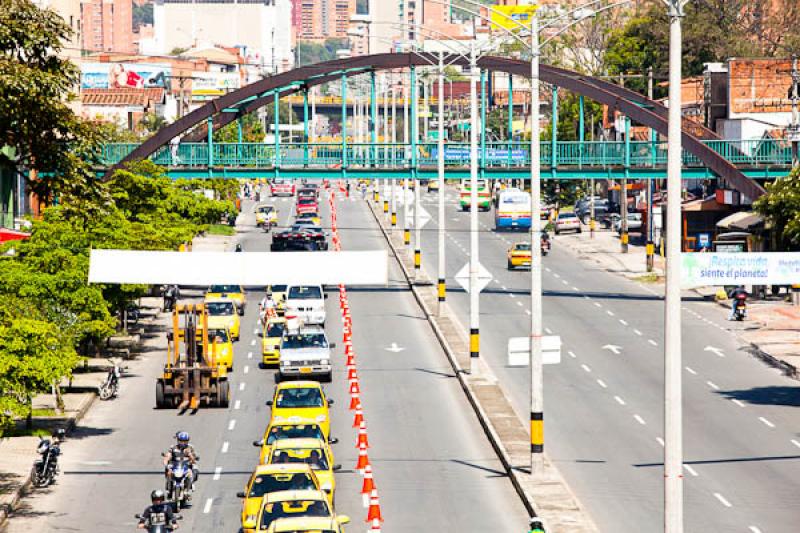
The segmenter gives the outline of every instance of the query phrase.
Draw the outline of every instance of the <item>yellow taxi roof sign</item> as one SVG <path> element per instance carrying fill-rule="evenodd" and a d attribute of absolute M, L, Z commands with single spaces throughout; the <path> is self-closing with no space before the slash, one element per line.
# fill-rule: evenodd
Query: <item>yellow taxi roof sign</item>
<path fill-rule="evenodd" d="M 490 13 L 490 18 L 492 25 L 492 30 L 504 29 L 509 30 L 518 30 L 524 27 L 530 27 L 532 14 L 537 10 L 539 6 L 535 4 L 530 5 L 496 6 L 491 6 Z"/>

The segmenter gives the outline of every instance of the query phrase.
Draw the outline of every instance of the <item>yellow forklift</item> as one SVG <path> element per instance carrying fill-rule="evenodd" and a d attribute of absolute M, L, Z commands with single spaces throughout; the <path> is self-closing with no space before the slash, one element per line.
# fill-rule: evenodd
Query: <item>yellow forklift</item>
<path fill-rule="evenodd" d="M 230 386 L 225 365 L 217 364 L 215 355 L 217 351 L 216 341 L 209 339 L 207 312 L 203 304 L 178 304 L 173 311 L 173 330 L 167 333 L 168 343 L 167 359 L 162 376 L 156 380 L 156 408 L 197 409 L 202 404 L 209 407 L 228 407 L 230 396 Z"/>

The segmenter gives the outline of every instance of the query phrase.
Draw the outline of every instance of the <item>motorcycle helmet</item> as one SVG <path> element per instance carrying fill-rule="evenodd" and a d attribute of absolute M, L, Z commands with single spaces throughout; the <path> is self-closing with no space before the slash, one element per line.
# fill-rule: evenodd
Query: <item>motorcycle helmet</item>
<path fill-rule="evenodd" d="M 163 503 L 167 499 L 164 491 L 160 489 L 156 489 L 151 492 L 151 500 L 153 504 Z"/>
<path fill-rule="evenodd" d="M 181 431 L 176 434 L 176 438 L 179 443 L 184 444 L 188 444 L 190 440 L 190 437 L 188 433 L 189 432 Z"/>

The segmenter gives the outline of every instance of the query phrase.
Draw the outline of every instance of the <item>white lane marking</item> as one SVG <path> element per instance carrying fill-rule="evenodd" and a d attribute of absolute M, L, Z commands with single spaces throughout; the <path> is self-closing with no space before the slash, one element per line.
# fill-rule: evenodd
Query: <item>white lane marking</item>
<path fill-rule="evenodd" d="M 518 306 L 523 306 L 523 303 L 520 301 L 518 301 L 516 302 Z"/>
<path fill-rule="evenodd" d="M 246 374 L 249 372 L 249 367 L 247 364 L 243 369 L 243 373 Z"/>
<path fill-rule="evenodd" d="M 562 284 L 566 285 L 570 285 L 569 284 L 567 280 L 562 280 Z"/>
<path fill-rule="evenodd" d="M 592 298 L 588 295 L 584 295 L 584 298 L 588 300 L 589 299 L 590 299 Z"/>
<path fill-rule="evenodd" d="M 509 297 L 514 298 L 515 298 L 515 295 L 512 293 L 508 293 Z"/>
<path fill-rule="evenodd" d="M 598 302 L 594 302 L 594 305 L 599 308 L 603 306 Z"/>
<path fill-rule="evenodd" d="M 634 414 L 633 417 L 636 421 L 642 425 L 646 425 L 646 423 L 643 418 L 639 415 L 638 414 Z"/>
<path fill-rule="evenodd" d="M 754 526 L 749 526 L 749 530 L 753 533 L 762 533 L 760 529 L 758 527 Z"/>
<path fill-rule="evenodd" d="M 245 387 L 245 383 L 243 382 L 241 382 L 239 388 L 240 391 L 243 391 Z"/>
<path fill-rule="evenodd" d="M 619 396 L 615 395 L 614 398 L 620 405 L 624 405 L 626 404 L 624 400 Z"/>
<path fill-rule="evenodd" d="M 222 468 L 223 467 L 216 467 L 214 473 L 213 478 L 211 478 L 215 481 L 219 480 L 221 476 Z"/>
<path fill-rule="evenodd" d="M 619 319 L 619 322 L 624 326 L 628 326 L 628 322 L 623 319 Z"/>
<path fill-rule="evenodd" d="M 257 329 L 255 329 L 254 332 L 254 334 L 257 334 L 255 335 L 259 334 L 259 330 Z"/>
<path fill-rule="evenodd" d="M 208 498 L 205 503 L 203 510 L 203 514 L 208 514 L 210 511 L 213 502 L 213 498 Z"/>
<path fill-rule="evenodd" d="M 236 400 L 234 405 L 234 409 L 236 410 L 240 409 L 241 405 L 241 401 L 240 400 Z"/>
<path fill-rule="evenodd" d="M 570 351 L 568 351 L 568 353 L 572 358 L 576 358 L 577 357 L 574 352 Z"/>
<path fill-rule="evenodd" d="M 796 447 L 800 448 L 800 441 L 798 441 L 794 439 L 793 438 L 790 442 L 796 446 Z"/>
<path fill-rule="evenodd" d="M 254 346 L 256 344 L 256 340 L 254 339 L 252 339 L 250 344 L 252 345 L 250 346 Z"/>
<path fill-rule="evenodd" d="M 687 366 L 685 368 L 687 371 L 688 372 L 693 375 L 697 375 L 697 372 L 691 368 Z"/>
<path fill-rule="evenodd" d="M 640 336 L 642 335 L 642 332 L 639 330 L 637 329 L 633 329 L 634 333 Z"/>
<path fill-rule="evenodd" d="M 663 447 L 665 446 L 665 442 L 663 438 L 659 437 L 656 438 L 656 439 L 659 444 Z"/>
<path fill-rule="evenodd" d="M 528 309 L 525 310 L 526 314 L 531 315 L 531 311 Z"/>
<path fill-rule="evenodd" d="M 745 404 L 739 400 L 737 399 L 732 399 L 732 402 L 739 406 L 740 407 L 744 408 L 745 406 Z"/>
<path fill-rule="evenodd" d="M 724 506 L 729 508 L 733 505 L 723 496 L 719 493 L 714 493 L 714 495 Z"/>
<path fill-rule="evenodd" d="M 248 359 L 252 359 L 253 353 L 254 352 L 248 352 Z"/>
<path fill-rule="evenodd" d="M 652 339 L 648 339 L 648 341 L 651 345 L 656 346 L 657 346 L 657 342 Z"/>
<path fill-rule="evenodd" d="M 227 453 L 229 448 L 229 443 L 228 441 L 224 441 L 221 449 L 221 453 Z"/>
<path fill-rule="evenodd" d="M 719 386 L 712 382 L 707 380 L 706 382 L 707 384 L 708 385 L 715 390 L 719 390 Z"/>
<path fill-rule="evenodd" d="M 508 290 L 507 289 L 507 287 L 505 286 L 501 286 L 501 289 L 504 291 Z"/>
<path fill-rule="evenodd" d="M 545 271 L 549 273 L 550 271 L 551 273 L 551 269 L 549 267 L 545 267 Z"/>
<path fill-rule="evenodd" d="M 580 289 L 578 287 L 574 286 L 573 285 L 572 290 L 576 292 L 580 292 Z"/>
<path fill-rule="evenodd" d="M 607 387 L 606 383 L 602 380 L 600 379 L 596 379 L 597 383 L 603 388 L 607 388 Z"/>
<path fill-rule="evenodd" d="M 228 430 L 231 431 L 235 428 L 236 422 L 236 420 L 235 419 L 231 419 L 228 425 Z"/>
<path fill-rule="evenodd" d="M 551 335 L 552 334 L 552 330 L 550 328 L 546 327 L 545 328 L 544 327 L 545 331 L 548 335 Z"/>
<path fill-rule="evenodd" d="M 614 316 L 615 315 L 611 310 L 607 310 L 607 314 L 610 316 Z"/>
<path fill-rule="evenodd" d="M 772 422 L 767 419 L 763 417 L 759 417 L 759 420 L 769 427 L 771 428 L 775 428 L 775 426 Z"/>
<path fill-rule="evenodd" d="M 590 373 L 591 372 L 591 368 L 585 364 L 581 364 L 581 366 L 585 371 Z"/>
<path fill-rule="evenodd" d="M 553 276 L 558 279 L 560 278 L 559 274 L 558 273 L 554 273 Z"/>
<path fill-rule="evenodd" d="M 691 465 L 685 464 L 683 466 L 692 476 L 697 477 L 700 475 L 695 471 Z"/>

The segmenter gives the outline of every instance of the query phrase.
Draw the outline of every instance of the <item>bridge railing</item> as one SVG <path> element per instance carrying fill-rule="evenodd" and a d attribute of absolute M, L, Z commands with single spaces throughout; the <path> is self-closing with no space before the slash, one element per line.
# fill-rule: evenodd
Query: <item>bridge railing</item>
<path fill-rule="evenodd" d="M 181 143 L 162 147 L 149 158 L 158 165 L 178 167 L 207 167 L 209 163 L 216 167 L 294 168 L 301 167 L 315 168 L 340 167 L 410 168 L 412 162 L 412 146 L 407 144 L 365 143 L 343 145 L 339 143 L 281 143 L 277 150 L 273 144 L 255 143 L 213 143 L 210 155 L 207 143 Z M 541 142 L 541 157 L 544 167 L 600 168 L 623 167 L 628 163 L 631 168 L 646 168 L 665 167 L 667 158 L 666 141 L 638 141 L 630 143 L 630 153 L 626 159 L 626 143 L 614 141 L 593 141 L 589 142 L 561 141 L 555 143 L 555 154 L 551 142 Z M 703 141 L 711 148 L 735 165 L 752 167 L 767 166 L 789 166 L 791 161 L 790 143 L 781 139 L 725 140 Z M 493 142 L 478 148 L 478 159 L 482 167 L 489 169 L 530 167 L 530 147 L 528 142 Z M 450 143 L 445 144 L 445 166 L 450 167 L 468 167 L 470 162 L 470 147 L 468 143 Z M 438 160 L 438 143 L 421 143 L 416 145 L 417 165 L 421 167 L 436 167 Z M 105 165 L 114 165 L 136 149 L 137 144 L 106 144 L 103 153 Z M 683 164 L 688 167 L 700 167 L 703 163 L 687 152 L 683 153 Z"/>

